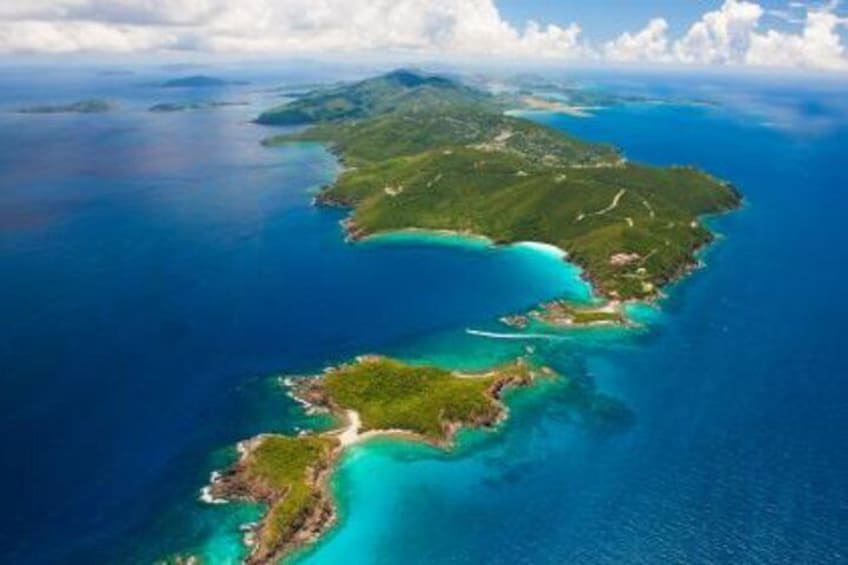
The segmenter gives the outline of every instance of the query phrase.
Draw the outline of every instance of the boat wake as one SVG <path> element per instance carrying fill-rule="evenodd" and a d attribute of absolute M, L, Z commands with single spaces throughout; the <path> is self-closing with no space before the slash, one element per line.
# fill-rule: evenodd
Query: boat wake
<path fill-rule="evenodd" d="M 541 340 L 564 341 L 572 339 L 567 336 L 553 334 L 533 333 L 502 333 L 471 329 L 466 329 L 466 334 L 494 339 L 517 340 L 523 340 L 530 339 Z"/>

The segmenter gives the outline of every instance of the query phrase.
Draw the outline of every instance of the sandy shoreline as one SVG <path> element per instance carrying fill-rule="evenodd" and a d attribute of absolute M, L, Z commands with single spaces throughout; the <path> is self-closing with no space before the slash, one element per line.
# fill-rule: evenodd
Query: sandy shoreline
<path fill-rule="evenodd" d="M 343 428 L 327 432 L 328 435 L 333 435 L 339 440 L 342 451 L 347 447 L 364 442 L 372 438 L 385 436 L 417 438 L 417 434 L 401 429 L 391 429 L 369 430 L 361 433 L 361 419 L 359 413 L 354 410 L 345 410 L 345 416 L 347 423 Z"/>
<path fill-rule="evenodd" d="M 488 247 L 496 247 L 497 243 L 489 237 L 466 231 L 443 229 L 413 228 L 413 227 L 379 232 L 368 234 L 358 240 L 364 243 L 392 243 L 393 240 L 402 242 L 406 239 L 414 240 L 419 237 L 423 241 L 438 242 L 446 244 L 459 243 L 465 243 L 478 245 L 482 244 Z"/>
<path fill-rule="evenodd" d="M 523 241 L 512 244 L 511 245 L 518 247 L 522 247 L 534 250 L 560 259 L 567 260 L 568 256 L 568 252 L 559 247 L 552 244 L 542 242 L 530 241 Z"/>
<path fill-rule="evenodd" d="M 569 256 L 567 251 L 553 244 L 537 241 L 522 241 L 504 244 L 499 243 L 486 236 L 470 232 L 445 229 L 410 228 L 378 232 L 364 236 L 359 241 L 365 243 L 391 243 L 395 240 L 402 243 L 407 239 L 415 241 L 418 236 L 422 242 L 429 242 L 443 240 L 446 245 L 457 242 L 466 242 L 470 244 L 484 244 L 488 247 L 495 248 L 516 247 L 530 249 L 560 259 L 567 260 Z"/>

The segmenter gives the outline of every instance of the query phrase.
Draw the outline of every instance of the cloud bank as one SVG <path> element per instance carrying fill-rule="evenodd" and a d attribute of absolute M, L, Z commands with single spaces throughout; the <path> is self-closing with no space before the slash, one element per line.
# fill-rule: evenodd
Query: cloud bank
<path fill-rule="evenodd" d="M 292 54 L 384 50 L 457 55 L 508 55 L 522 57 L 575 57 L 582 54 L 579 25 L 573 24 L 565 28 L 529 22 L 524 29 L 517 29 L 502 18 L 492 0 L 49 0 L 29 0 L 0 7 L 0 52 L 136 51 L 189 50 L 217 52 Z"/>
<path fill-rule="evenodd" d="M 848 21 L 836 14 L 837 2 L 810 8 L 793 1 L 783 10 L 766 10 L 757 3 L 744 0 L 727 0 L 717 9 L 705 13 L 683 33 L 673 37 L 667 21 L 659 15 L 649 21 L 644 29 L 625 33 L 596 47 L 584 40 L 578 21 L 564 27 L 530 21 L 520 28 L 503 19 L 493 0 L 31 0 L 0 4 L 0 53 L 143 52 L 195 51 L 213 53 L 255 53 L 279 55 L 399 52 L 429 56 L 445 56 L 689 64 L 698 65 L 747 65 L 842 70 L 848 70 L 848 54 L 840 36 Z M 782 29 L 767 28 L 764 22 L 769 18 L 782 20 Z"/>

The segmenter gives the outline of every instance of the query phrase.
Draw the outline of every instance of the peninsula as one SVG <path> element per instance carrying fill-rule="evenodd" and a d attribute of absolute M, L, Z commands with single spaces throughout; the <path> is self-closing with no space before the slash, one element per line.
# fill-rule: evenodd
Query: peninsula
<path fill-rule="evenodd" d="M 649 299 L 698 263 L 694 253 L 714 236 L 698 219 L 703 215 L 723 212 L 738 207 L 742 199 L 733 186 L 690 166 L 657 167 L 629 162 L 615 147 L 582 141 L 521 117 L 504 114 L 506 100 L 447 78 L 406 71 L 398 71 L 347 86 L 311 92 L 288 104 L 267 111 L 258 117 L 258 123 L 287 125 L 311 123 L 309 129 L 270 137 L 264 143 L 271 145 L 313 140 L 327 144 L 345 164 L 346 170 L 317 196 L 318 203 L 352 208 L 346 227 L 349 237 L 356 240 L 377 233 L 409 229 L 443 230 L 486 236 L 499 245 L 534 240 L 566 250 L 571 261 L 582 267 L 598 294 L 611 299 Z"/>

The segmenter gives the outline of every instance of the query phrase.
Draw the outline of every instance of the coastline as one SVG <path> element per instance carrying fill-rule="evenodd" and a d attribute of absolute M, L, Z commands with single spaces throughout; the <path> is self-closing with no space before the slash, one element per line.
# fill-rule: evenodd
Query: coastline
<path fill-rule="evenodd" d="M 348 237 L 349 241 L 360 243 L 420 243 L 452 245 L 456 244 L 497 249 L 502 248 L 524 248 L 551 257 L 565 261 L 582 270 L 580 266 L 568 260 L 570 254 L 565 250 L 553 244 L 539 241 L 522 241 L 506 243 L 500 243 L 487 236 L 469 231 L 462 231 L 446 229 L 433 229 L 413 227 L 384 231 L 366 234 L 359 238 Z"/>
<path fill-rule="evenodd" d="M 555 257 L 559 259 L 568 260 L 569 255 L 567 251 L 555 245 L 549 243 L 534 241 L 522 241 L 509 244 L 511 246 L 522 247 Z"/>
<path fill-rule="evenodd" d="M 604 292 L 601 283 L 581 264 L 573 260 L 567 251 L 553 244 L 539 241 L 498 242 L 489 237 L 469 231 L 412 227 L 371 233 L 351 232 L 352 217 L 354 209 L 350 204 L 320 199 L 320 195 L 312 200 L 315 207 L 345 208 L 351 213 L 339 223 L 346 233 L 345 240 L 351 243 L 372 244 L 415 243 L 470 246 L 474 248 L 522 248 L 563 261 L 575 268 L 580 279 L 587 284 L 589 293 L 589 304 L 579 301 L 572 303 L 581 309 L 618 313 L 622 319 L 618 322 L 603 321 L 586 323 L 546 324 L 550 328 L 571 330 L 607 328 L 638 328 L 643 325 L 627 313 L 628 308 L 640 306 L 655 307 L 668 297 L 667 289 L 683 281 L 696 271 L 706 267 L 700 256 L 721 238 L 721 234 L 713 231 L 708 221 L 713 218 L 720 218 L 730 213 L 744 208 L 748 203 L 741 196 L 738 206 L 724 211 L 699 215 L 698 220 L 703 220 L 710 236 L 692 251 L 694 260 L 681 265 L 676 272 L 658 287 L 654 288 L 649 296 L 622 299 Z M 534 333 L 501 334 L 467 328 L 465 333 L 500 339 L 553 339 L 553 335 Z M 546 303 L 542 302 L 528 308 L 525 313 L 506 314 L 499 319 L 503 324 L 505 318 L 528 316 L 544 308 Z M 553 302 L 562 301 L 555 298 Z"/>
<path fill-rule="evenodd" d="M 463 245 L 477 247 L 493 248 L 499 246 L 496 242 L 487 236 L 469 232 L 444 229 L 433 229 L 411 227 L 407 228 L 365 234 L 360 237 L 355 237 L 346 232 L 346 237 L 348 241 L 367 244 L 394 243 L 398 242 L 403 243 L 407 242 L 449 245 Z M 347 232 L 346 220 L 341 222 Z"/>
<path fill-rule="evenodd" d="M 413 238 L 421 237 L 423 242 L 432 237 L 431 241 L 452 243 L 452 240 L 469 244 L 482 244 L 487 247 L 523 247 L 554 256 L 578 268 L 581 278 L 589 284 L 593 301 L 618 301 L 626 305 L 640 302 L 653 303 L 661 300 L 666 296 L 662 290 L 677 282 L 702 266 L 698 254 L 717 239 L 717 235 L 706 225 L 707 237 L 690 251 L 695 260 L 679 264 L 674 272 L 652 285 L 649 293 L 638 298 L 622 298 L 616 293 L 607 291 L 601 281 L 582 262 L 567 251 L 550 242 L 540 241 L 518 241 L 502 242 L 485 235 L 470 231 L 463 231 L 440 228 L 433 229 L 412 226 L 404 228 L 373 232 L 367 232 L 355 222 L 355 205 L 327 196 L 326 187 L 313 198 L 313 205 L 318 207 L 345 208 L 349 213 L 340 223 L 345 234 L 345 240 L 352 243 L 365 242 L 390 242 L 394 239 Z M 699 222 L 704 218 L 718 217 L 742 208 L 746 202 L 740 195 L 738 205 L 719 212 L 701 214 L 696 217 Z"/>
<path fill-rule="evenodd" d="M 523 248 L 561 260 L 576 268 L 580 279 L 588 284 L 590 296 L 590 304 L 575 303 L 579 308 L 591 311 L 619 314 L 622 319 L 618 322 L 602 321 L 583 323 L 547 324 L 552 328 L 571 329 L 614 327 L 637 328 L 642 325 L 627 314 L 628 308 L 641 305 L 652 307 L 668 298 L 667 289 L 681 282 L 695 272 L 707 266 L 700 256 L 721 238 L 721 234 L 714 231 L 709 224 L 709 219 L 721 217 L 744 208 L 747 204 L 745 198 L 740 198 L 739 206 L 724 211 L 699 215 L 698 220 L 704 220 L 710 236 L 692 251 L 694 261 L 681 264 L 677 271 L 660 286 L 653 289 L 652 294 L 644 297 L 623 299 L 606 294 L 596 278 L 581 264 L 572 260 L 567 251 L 553 244 L 539 241 L 524 241 L 500 243 L 487 236 L 468 231 L 412 227 L 364 234 L 364 233 L 351 234 L 350 230 L 353 207 L 342 203 L 329 203 L 319 199 L 312 200 L 315 206 L 345 207 L 352 214 L 340 222 L 347 235 L 346 240 L 352 243 L 422 243 L 452 245 L 468 245 L 473 247 L 498 248 Z M 499 334 L 480 330 L 466 329 L 466 333 L 488 337 L 507 339 L 551 339 L 551 335 L 533 333 L 527 334 Z M 504 315 L 500 320 L 514 316 L 528 316 L 545 307 L 546 303 L 541 303 L 527 310 L 526 314 Z"/>
<path fill-rule="evenodd" d="M 360 431 L 362 426 L 361 419 L 358 412 L 354 410 L 344 410 L 344 417 L 346 420 L 346 425 L 340 428 L 328 432 L 328 434 L 336 436 L 339 440 L 342 449 L 366 442 L 371 439 L 385 437 L 389 437 L 406 439 L 412 441 L 422 441 L 421 437 L 409 431 L 398 428 L 380 429 L 364 431 Z"/>

